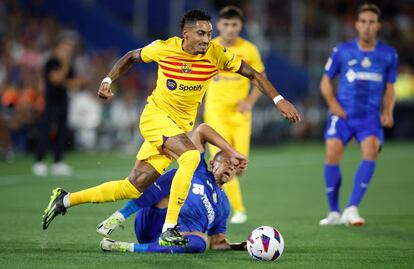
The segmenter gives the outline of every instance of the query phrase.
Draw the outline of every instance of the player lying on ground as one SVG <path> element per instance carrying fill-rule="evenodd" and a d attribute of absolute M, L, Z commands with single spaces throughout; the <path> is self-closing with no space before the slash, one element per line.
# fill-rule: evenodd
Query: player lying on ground
<path fill-rule="evenodd" d="M 320 225 L 334 225 L 338 224 L 361 225 L 365 224 L 365 220 L 359 215 L 358 208 L 373 176 L 379 151 L 384 139 L 383 127 L 393 127 L 393 109 L 395 101 L 394 84 L 396 80 L 398 56 L 395 49 L 376 39 L 380 26 L 379 20 L 380 10 L 375 4 L 365 4 L 359 8 L 357 21 L 355 25 L 359 36 L 355 39 L 335 47 L 325 67 L 325 73 L 321 81 L 321 92 L 329 107 L 328 120 L 325 133 L 326 145 L 325 180 L 327 197 L 330 209 L 328 216 L 320 221 Z M 346 208 L 340 216 L 339 199 L 339 192 L 342 178 L 339 165 L 346 145 L 354 136 L 360 145 L 362 161 L 355 175 L 354 185 Z M 338 73 L 339 77 L 338 92 L 336 96 L 334 94 L 332 81 Z"/>
<path fill-rule="evenodd" d="M 229 249 L 240 250 L 245 249 L 245 243 L 230 244 L 225 236 L 227 219 L 229 215 L 229 203 L 222 186 L 231 180 L 237 174 L 237 167 L 232 164 L 227 152 L 231 146 L 214 130 L 206 124 L 202 124 L 195 131 L 191 139 L 201 155 L 201 160 L 193 176 L 189 194 L 180 212 L 178 222 L 181 233 L 188 241 L 188 245 L 184 247 L 176 246 L 160 246 L 157 240 L 161 232 L 166 214 L 170 189 L 176 169 L 172 169 L 161 176 L 155 183 L 145 190 L 140 198 L 127 202 L 123 208 L 115 213 L 99 225 L 97 231 L 105 237 L 109 236 L 125 219 L 137 212 L 135 220 L 135 232 L 138 243 L 129 243 L 116 241 L 106 238 L 101 241 L 101 248 L 106 251 L 152 252 L 175 253 L 199 253 L 204 252 L 206 248 L 225 250 Z M 210 162 L 211 171 L 208 170 L 204 157 L 205 146 L 206 142 L 216 144 L 221 149 Z"/>
<path fill-rule="evenodd" d="M 212 26 L 210 21 L 211 17 L 201 10 L 193 10 L 186 13 L 182 19 L 181 26 L 183 38 L 173 37 L 167 40 L 158 40 L 143 48 L 130 51 L 118 60 L 101 84 L 98 94 L 101 98 L 111 98 L 113 94 L 110 87 L 111 82 L 115 80 L 135 63 L 148 63 L 154 61 L 158 63 L 158 78 L 156 88 L 148 98 L 140 119 L 140 131 L 145 140 L 138 153 L 135 165 L 128 177 L 121 180 L 110 181 L 98 186 L 69 194 L 58 187 L 52 194 L 49 205 L 45 210 L 43 217 L 43 229 L 47 229 L 51 222 L 57 215 L 66 213 L 67 208 L 86 203 L 98 203 L 111 202 L 119 200 L 139 198 L 145 189 L 149 186 L 161 175 L 175 158 L 178 163 L 178 168 L 172 183 L 166 219 L 159 240 L 161 245 L 184 245 L 188 242 L 180 234 L 176 226 L 178 219 L 179 212 L 186 199 L 194 172 L 200 160 L 199 152 L 186 134 L 192 130 L 198 107 L 202 100 L 209 82 L 219 70 L 237 72 L 253 81 L 264 94 L 274 101 L 276 107 L 285 118 L 292 122 L 298 122 L 300 118 L 294 106 L 280 95 L 267 79 L 235 55 L 220 45 L 211 42 Z M 245 158 L 239 154 L 230 156 L 235 165 L 245 162 Z"/>

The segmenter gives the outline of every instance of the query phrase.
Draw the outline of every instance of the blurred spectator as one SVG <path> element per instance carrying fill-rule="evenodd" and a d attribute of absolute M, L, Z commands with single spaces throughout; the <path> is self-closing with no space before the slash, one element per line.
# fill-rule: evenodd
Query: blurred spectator
<path fill-rule="evenodd" d="M 74 71 L 72 65 L 72 61 L 76 44 L 77 35 L 72 32 L 67 32 L 62 34 L 51 56 L 44 66 L 45 94 L 45 108 L 42 119 L 39 125 L 38 140 L 38 146 L 36 154 L 36 162 L 33 166 L 32 170 L 35 175 L 40 176 L 46 176 L 48 172 L 48 168 L 44 161 L 44 157 L 48 147 L 51 130 L 53 129 L 55 134 L 53 147 L 54 159 L 54 163 L 51 168 L 51 174 L 58 175 L 68 176 L 72 174 L 72 170 L 70 166 L 63 162 L 63 154 L 68 131 L 67 128 L 68 102 L 68 88 L 73 88 L 81 82 L 79 78 L 75 77 Z"/>
<path fill-rule="evenodd" d="M 139 115 L 145 104 L 145 99 L 141 100 L 138 100 L 137 90 L 140 87 L 134 76 L 126 76 L 120 80 L 120 86 L 123 90 L 120 97 L 112 101 L 111 105 L 110 122 L 111 125 L 115 131 L 115 137 L 114 141 L 117 146 L 130 153 L 137 151 L 139 142 L 136 138 L 140 137 L 139 132 Z"/>
<path fill-rule="evenodd" d="M 102 106 L 95 94 L 88 90 L 83 90 L 75 93 L 71 97 L 69 112 L 69 126 L 75 130 L 75 138 L 76 144 L 79 148 L 87 150 L 91 150 L 96 146 L 97 140 L 97 128 L 101 122 Z"/>

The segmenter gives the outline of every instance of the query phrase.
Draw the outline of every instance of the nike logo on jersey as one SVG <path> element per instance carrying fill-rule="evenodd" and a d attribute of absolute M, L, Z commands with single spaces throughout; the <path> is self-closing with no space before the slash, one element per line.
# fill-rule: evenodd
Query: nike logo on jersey
<path fill-rule="evenodd" d="M 358 60 L 356 59 L 351 59 L 353 60 L 349 60 L 348 63 L 349 66 L 352 66 L 358 63 Z"/>

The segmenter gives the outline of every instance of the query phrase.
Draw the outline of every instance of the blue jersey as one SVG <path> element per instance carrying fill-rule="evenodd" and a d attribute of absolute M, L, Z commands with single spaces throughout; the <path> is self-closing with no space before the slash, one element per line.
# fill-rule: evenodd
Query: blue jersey
<path fill-rule="evenodd" d="M 356 38 L 354 40 L 340 44 L 334 48 L 332 53 L 325 66 L 325 74 L 332 79 L 339 73 L 339 82 L 337 94 L 337 99 L 346 112 L 349 118 L 376 118 L 379 122 L 379 118 L 384 92 L 386 88 L 386 83 L 394 83 L 396 79 L 398 60 L 398 56 L 395 49 L 378 40 L 374 50 L 370 51 L 361 51 Z"/>
<path fill-rule="evenodd" d="M 191 231 L 198 231 L 210 235 L 226 232 L 226 222 L 229 215 L 230 208 L 228 199 L 225 193 L 216 183 L 213 174 L 208 170 L 206 162 L 204 160 L 204 154 L 201 154 L 201 160 L 193 176 L 189 193 L 179 215 L 178 223 L 182 232 Z M 137 214 L 136 223 L 136 233 L 139 242 L 150 242 L 157 239 L 165 218 L 166 210 L 155 209 L 153 205 L 170 193 L 170 189 L 173 178 L 177 169 L 172 169 L 164 174 L 154 182 L 154 184 L 147 189 L 142 196 L 134 201 L 143 209 Z"/>
<path fill-rule="evenodd" d="M 226 232 L 226 223 L 230 211 L 229 202 L 224 190 L 217 185 L 215 181 L 214 176 L 207 168 L 207 166 L 204 160 L 204 154 L 202 154 L 200 163 L 196 170 L 192 179 L 191 187 L 187 198 L 180 212 L 179 218 L 180 230 L 183 231 L 195 231 L 206 232 L 210 235 Z"/>

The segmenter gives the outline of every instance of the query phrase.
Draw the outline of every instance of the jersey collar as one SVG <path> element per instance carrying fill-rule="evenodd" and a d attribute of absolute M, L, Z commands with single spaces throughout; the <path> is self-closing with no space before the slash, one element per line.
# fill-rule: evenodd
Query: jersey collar
<path fill-rule="evenodd" d="M 374 47 L 372 50 L 364 50 L 360 48 L 358 41 L 358 37 L 357 36 L 354 40 L 355 44 L 357 48 L 360 52 L 375 52 L 377 49 L 379 43 L 379 39 L 378 41 L 377 39 Z"/>

